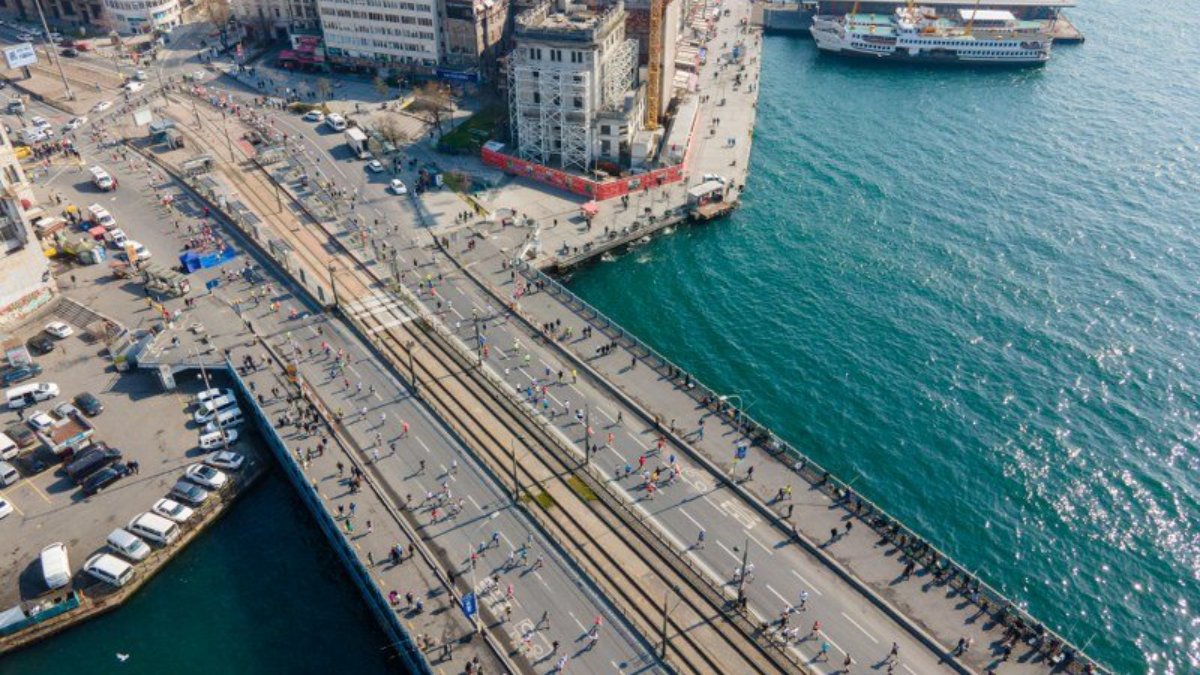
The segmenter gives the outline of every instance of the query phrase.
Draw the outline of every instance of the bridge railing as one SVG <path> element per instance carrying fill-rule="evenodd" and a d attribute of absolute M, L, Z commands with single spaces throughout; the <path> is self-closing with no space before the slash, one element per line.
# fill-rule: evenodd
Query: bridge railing
<path fill-rule="evenodd" d="M 661 373 L 702 406 L 722 417 L 723 421 L 746 436 L 749 441 L 789 466 L 790 470 L 831 497 L 835 502 L 854 514 L 912 561 L 921 566 L 939 583 L 957 590 L 979 609 L 979 613 L 1017 631 L 1023 640 L 1035 639 L 1037 626 L 1044 626 L 1017 602 L 1010 599 L 879 506 L 855 492 L 850 484 L 838 478 L 797 448 L 778 437 L 768 428 L 713 390 L 577 295 L 556 279 L 522 261 L 517 268 L 524 278 L 557 296 L 561 302 L 594 327 L 620 344 L 640 361 Z M 1061 635 L 1045 627 L 1038 651 L 1050 658 L 1061 655 L 1062 671 L 1070 673 L 1107 672 Z"/>

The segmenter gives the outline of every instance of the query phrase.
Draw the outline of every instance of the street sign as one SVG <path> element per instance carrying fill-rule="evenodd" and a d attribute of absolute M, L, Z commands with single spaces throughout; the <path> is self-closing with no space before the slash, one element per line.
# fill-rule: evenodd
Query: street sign
<path fill-rule="evenodd" d="M 32 43 L 26 42 L 4 48 L 4 57 L 8 68 L 11 69 L 32 65 L 37 63 L 38 59 Z"/>
<path fill-rule="evenodd" d="M 460 604 L 462 610 L 466 617 L 470 618 L 477 614 L 477 599 L 474 592 L 470 592 L 463 597 Z"/>

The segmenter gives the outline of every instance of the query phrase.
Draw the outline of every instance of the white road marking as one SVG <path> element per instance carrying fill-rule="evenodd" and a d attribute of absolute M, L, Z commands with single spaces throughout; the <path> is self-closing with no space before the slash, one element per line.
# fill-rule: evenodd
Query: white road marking
<path fill-rule="evenodd" d="M 780 600 L 784 604 L 785 608 L 792 606 L 790 602 L 782 595 L 771 586 L 769 584 L 765 584 L 766 588 Z"/>
<path fill-rule="evenodd" d="M 793 569 L 791 570 L 792 574 L 802 581 L 805 584 L 810 587 L 811 590 L 819 596 L 823 594 L 818 588 L 797 572 Z"/>
<path fill-rule="evenodd" d="M 848 615 L 844 612 L 840 612 L 842 616 L 874 642 L 877 644 L 880 642 L 876 638 L 858 623 L 855 621 Z"/>

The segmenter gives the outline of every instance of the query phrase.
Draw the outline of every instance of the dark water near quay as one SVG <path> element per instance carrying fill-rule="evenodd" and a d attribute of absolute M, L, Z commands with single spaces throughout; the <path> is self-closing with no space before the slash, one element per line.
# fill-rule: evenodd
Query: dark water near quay
<path fill-rule="evenodd" d="M 1200 469 L 1197 358 L 1200 354 L 1200 54 L 1200 14 L 1181 0 L 1137 5 L 1095 0 L 1069 12 L 1089 40 L 1082 46 L 1059 47 L 1047 68 L 1021 71 L 912 70 L 819 58 L 810 40 L 768 37 L 748 196 L 731 220 L 677 231 L 616 259 L 580 270 L 571 283 L 578 293 L 719 391 L 741 394 L 756 417 L 904 520 L 1119 672 L 1199 672 L 1200 668 Z"/>

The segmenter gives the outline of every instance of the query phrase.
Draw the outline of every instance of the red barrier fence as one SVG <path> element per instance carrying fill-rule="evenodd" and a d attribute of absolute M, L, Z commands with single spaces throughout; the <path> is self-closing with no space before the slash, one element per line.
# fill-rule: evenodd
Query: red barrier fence
<path fill-rule="evenodd" d="M 481 151 L 481 158 L 485 165 L 502 170 L 511 175 L 521 176 L 599 201 L 620 197 L 630 193 L 684 180 L 684 163 L 655 170 L 639 175 L 602 181 L 597 181 L 501 153 L 497 148 L 504 147 L 500 144 L 487 143 Z"/>

